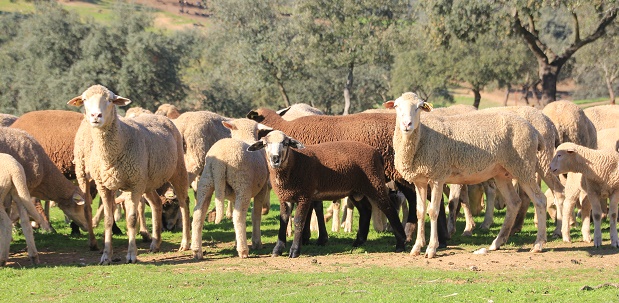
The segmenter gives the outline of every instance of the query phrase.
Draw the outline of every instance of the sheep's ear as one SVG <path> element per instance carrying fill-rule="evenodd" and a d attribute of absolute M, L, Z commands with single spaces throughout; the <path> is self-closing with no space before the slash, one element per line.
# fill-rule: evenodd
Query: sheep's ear
<path fill-rule="evenodd" d="M 279 116 L 283 116 L 291 109 L 290 105 L 289 107 L 287 107 L 283 109 L 278 110 L 277 112 Z"/>
<path fill-rule="evenodd" d="M 248 151 L 256 151 L 261 149 L 265 146 L 263 141 L 258 141 L 248 147 L 247 150 Z"/>
<path fill-rule="evenodd" d="M 83 105 L 83 100 L 81 96 L 77 96 L 68 101 L 67 104 L 70 105 L 74 106 L 79 107 Z"/>
<path fill-rule="evenodd" d="M 394 100 L 391 100 L 383 103 L 383 107 L 389 109 L 393 109 L 394 107 Z"/>
<path fill-rule="evenodd" d="M 259 123 L 263 121 L 264 119 L 264 117 L 255 111 L 253 110 L 246 115 L 246 118 L 253 120 Z"/>
<path fill-rule="evenodd" d="M 237 130 L 238 128 L 231 122 L 226 121 L 222 121 L 222 124 L 227 128 L 231 130 Z"/>
<path fill-rule="evenodd" d="M 418 107 L 427 112 L 429 112 L 433 110 L 433 105 L 431 103 L 427 102 L 422 102 L 422 104 Z"/>
<path fill-rule="evenodd" d="M 265 136 L 272 131 L 273 131 L 273 128 L 267 126 L 262 124 L 258 123 L 257 127 L 258 131 L 258 139 L 259 139 Z"/>
<path fill-rule="evenodd" d="M 120 96 L 115 96 L 117 97 L 113 100 L 112 101 L 115 105 L 120 106 L 124 106 L 130 104 L 132 101 L 130 99 Z"/>
<path fill-rule="evenodd" d="M 293 148 L 300 149 L 304 149 L 305 147 L 302 143 L 292 138 L 289 138 L 288 143 L 287 145 Z"/>
<path fill-rule="evenodd" d="M 85 203 L 84 199 L 79 193 L 75 192 L 74 194 L 73 192 L 72 200 L 78 205 L 84 205 Z"/>
<path fill-rule="evenodd" d="M 566 148 L 566 152 L 569 154 L 574 153 L 577 151 L 573 148 L 569 148 L 567 150 Z"/>

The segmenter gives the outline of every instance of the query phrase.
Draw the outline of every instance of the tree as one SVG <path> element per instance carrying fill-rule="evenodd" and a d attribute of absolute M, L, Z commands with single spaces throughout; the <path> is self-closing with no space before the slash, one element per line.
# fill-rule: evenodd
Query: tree
<path fill-rule="evenodd" d="M 581 77 L 589 77 L 592 72 L 598 73 L 603 81 L 608 92 L 610 103 L 615 105 L 615 82 L 619 76 L 619 37 L 617 34 L 617 28 L 613 28 L 612 32 L 608 35 L 591 44 L 584 47 L 577 56 L 578 74 Z"/>
<path fill-rule="evenodd" d="M 408 11 L 408 2 L 396 0 L 389 1 L 367 0 L 356 1 L 340 0 L 312 0 L 300 2 L 296 12 L 300 18 L 301 26 L 305 31 L 307 47 L 312 56 L 308 63 L 334 69 L 344 68 L 346 81 L 343 89 L 344 101 L 343 113 L 348 114 L 350 107 L 355 67 L 365 64 L 391 62 L 390 53 L 391 44 L 389 40 L 391 32 L 395 30 L 396 23 L 405 19 Z"/>
<path fill-rule="evenodd" d="M 559 1 L 553 0 L 533 1 L 506 0 L 493 2 L 481 0 L 470 1 L 460 0 L 437 0 L 426 3 L 426 11 L 429 15 L 430 27 L 437 38 L 440 42 L 448 41 L 451 36 L 466 41 L 474 41 L 480 33 L 487 32 L 490 28 L 502 29 L 506 35 L 511 29 L 522 38 L 522 42 L 530 49 L 538 63 L 538 73 L 542 88 L 542 103 L 546 104 L 556 99 L 556 86 L 561 70 L 572 56 L 582 47 L 604 36 L 607 27 L 615 22 L 617 14 L 617 7 L 614 1 L 604 1 L 600 0 L 590 1 L 565 0 Z M 548 29 L 547 14 L 571 16 L 571 24 L 564 24 L 564 28 L 572 28 L 566 43 L 559 48 L 551 46 L 543 36 L 544 31 Z"/>

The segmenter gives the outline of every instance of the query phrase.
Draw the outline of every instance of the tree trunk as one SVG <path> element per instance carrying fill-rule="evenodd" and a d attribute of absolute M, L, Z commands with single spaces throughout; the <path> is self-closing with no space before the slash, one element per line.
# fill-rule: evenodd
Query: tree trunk
<path fill-rule="evenodd" d="M 615 96 L 612 83 L 613 81 L 609 77 L 605 77 L 607 87 L 609 94 L 610 104 L 615 104 Z"/>
<path fill-rule="evenodd" d="M 350 62 L 348 68 L 348 72 L 347 79 L 344 91 L 344 95 L 345 103 L 344 108 L 343 115 L 347 115 L 349 114 L 350 102 L 350 92 L 352 87 L 353 79 L 354 62 Z"/>
<path fill-rule="evenodd" d="M 522 85 L 522 94 L 520 99 L 525 102 L 526 105 L 530 105 L 529 102 L 528 98 L 529 88 L 529 84 L 527 83 Z"/>
<path fill-rule="evenodd" d="M 277 83 L 279 90 L 284 102 L 286 108 L 291 106 L 290 103 L 289 98 L 287 95 L 286 89 L 285 88 L 281 80 L 279 79 L 277 79 Z"/>
<path fill-rule="evenodd" d="M 558 76 L 562 65 L 554 64 L 548 64 L 540 60 L 539 59 L 539 64 L 540 76 L 542 88 L 542 97 L 541 101 L 543 106 L 544 106 L 551 102 L 556 101 L 556 94 L 557 90 L 556 88 Z"/>
<path fill-rule="evenodd" d="M 481 100 L 481 96 L 480 91 L 481 90 L 473 88 L 472 90 L 474 94 L 474 101 L 473 106 L 478 109 L 479 109 L 479 105 Z"/>
<path fill-rule="evenodd" d="M 510 93 L 511 85 L 508 84 L 506 88 L 506 92 L 505 97 L 503 104 L 503 106 L 507 106 L 507 105 L 509 98 Z"/>

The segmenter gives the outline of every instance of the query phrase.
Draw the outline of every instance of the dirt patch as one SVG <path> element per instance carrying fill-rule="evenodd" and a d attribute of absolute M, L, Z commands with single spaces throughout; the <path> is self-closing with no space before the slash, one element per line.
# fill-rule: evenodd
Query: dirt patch
<path fill-rule="evenodd" d="M 591 244 L 581 242 L 569 244 L 553 241 L 548 244 L 543 253 L 529 253 L 528 247 L 503 249 L 482 255 L 473 254 L 472 249 L 453 246 L 443 250 L 439 250 L 436 258 L 428 259 L 422 256 L 411 256 L 407 253 L 345 253 L 313 256 L 305 254 L 297 259 L 290 259 L 286 256 L 274 258 L 267 255 L 258 255 L 245 259 L 234 257 L 223 257 L 207 249 L 204 261 L 194 261 L 190 252 L 178 252 L 168 246 L 166 252 L 148 253 L 146 249 L 140 249 L 138 253 L 139 262 L 145 263 L 178 265 L 178 271 L 231 271 L 252 274 L 274 272 L 341 272 L 356 268 L 372 266 L 397 268 L 403 266 L 452 271 L 487 271 L 492 272 L 515 271 L 592 268 L 597 269 L 619 267 L 619 258 L 616 257 L 618 250 L 607 246 L 595 250 Z M 40 251 L 41 266 L 92 266 L 98 264 L 101 252 L 89 252 L 85 247 L 83 251 L 59 252 Z M 23 266 L 32 267 L 25 252 L 12 253 L 7 266 L 18 268 Z M 115 264 L 122 264 L 125 260 L 126 248 L 114 250 Z M 234 249 L 234 243 L 218 243 L 219 249 Z"/>

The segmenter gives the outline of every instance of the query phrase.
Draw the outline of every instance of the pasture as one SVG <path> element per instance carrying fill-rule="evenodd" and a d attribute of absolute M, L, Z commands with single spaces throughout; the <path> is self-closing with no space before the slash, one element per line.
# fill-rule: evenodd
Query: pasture
<path fill-rule="evenodd" d="M 139 243 L 138 264 L 124 264 L 127 244 L 126 236 L 114 236 L 114 264 L 109 266 L 99 266 L 100 251 L 88 251 L 86 234 L 73 238 L 61 212 L 54 207 L 50 218 L 57 234 L 35 234 L 42 264 L 35 267 L 28 261 L 23 237 L 15 232 L 8 266 L 0 270 L 1 282 L 4 300 L 51 301 L 146 301 L 213 302 L 286 301 L 303 302 L 353 300 L 361 302 L 426 301 L 456 302 L 555 301 L 619 301 L 619 289 L 615 283 L 619 278 L 617 250 L 609 247 L 608 222 L 603 225 L 604 246 L 598 250 L 581 240 L 578 230 L 572 229 L 573 243 L 569 244 L 550 238 L 542 254 L 529 254 L 536 232 L 531 208 L 522 232 L 512 237 L 501 250 L 484 255 L 474 255 L 473 251 L 489 245 L 497 234 L 505 211 L 497 211 L 495 223 L 489 232 L 475 230 L 472 238 L 460 237 L 465 221 L 460 217 L 456 235 L 450 240 L 448 248 L 438 251 L 437 258 L 411 257 L 408 252 L 396 254 L 394 236 L 390 233 L 375 233 L 371 227 L 368 242 L 359 248 L 353 248 L 354 233 L 330 232 L 327 246 L 305 245 L 300 258 L 289 259 L 285 250 L 283 257 L 273 258 L 269 256 L 276 240 L 279 208 L 276 197 L 272 195 L 271 211 L 263 220 L 262 226 L 264 249 L 250 251 L 250 259 L 236 258 L 232 220 L 224 220 L 221 224 L 206 223 L 203 232 L 205 259 L 194 262 L 190 252 L 177 252 L 181 237 L 180 231 L 163 233 L 161 253 L 148 253 L 148 243 Z M 103 229 L 100 225 L 95 231 L 101 248 Z M 475 218 L 478 227 L 483 220 L 482 216 Z M 125 232 L 124 220 L 118 224 Z M 352 230 L 356 231 L 357 217 Z"/>

